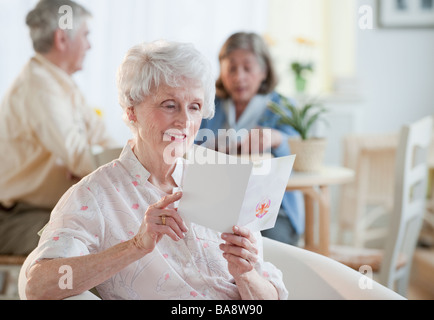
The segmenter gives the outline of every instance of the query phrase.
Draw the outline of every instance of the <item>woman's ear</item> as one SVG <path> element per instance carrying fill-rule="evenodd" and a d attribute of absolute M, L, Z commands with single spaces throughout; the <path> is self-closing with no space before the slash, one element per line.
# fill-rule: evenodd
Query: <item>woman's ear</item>
<path fill-rule="evenodd" d="M 136 122 L 137 120 L 135 113 L 135 111 L 134 107 L 131 107 L 127 108 L 127 113 L 129 122 L 132 124 Z"/>

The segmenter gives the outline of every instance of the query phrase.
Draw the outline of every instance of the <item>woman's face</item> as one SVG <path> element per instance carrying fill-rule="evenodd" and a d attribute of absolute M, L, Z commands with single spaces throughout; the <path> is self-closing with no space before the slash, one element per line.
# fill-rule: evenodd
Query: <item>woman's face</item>
<path fill-rule="evenodd" d="M 263 70 L 256 57 L 252 52 L 242 49 L 237 49 L 229 54 L 226 58 L 221 61 L 221 79 L 226 90 L 235 103 L 236 104 L 243 104 L 247 105 L 250 100 L 258 93 L 261 83 L 265 80 L 266 76 L 265 70 Z"/>
<path fill-rule="evenodd" d="M 167 164 L 173 163 L 173 160 L 178 157 L 182 157 L 193 144 L 202 120 L 202 112 L 204 101 L 204 91 L 202 87 L 192 82 L 187 81 L 184 86 L 176 88 L 170 87 L 166 85 L 160 85 L 156 92 L 150 95 L 139 105 L 134 108 L 135 118 L 137 130 L 137 143 L 147 148 L 143 150 L 152 150 L 163 156 Z"/>

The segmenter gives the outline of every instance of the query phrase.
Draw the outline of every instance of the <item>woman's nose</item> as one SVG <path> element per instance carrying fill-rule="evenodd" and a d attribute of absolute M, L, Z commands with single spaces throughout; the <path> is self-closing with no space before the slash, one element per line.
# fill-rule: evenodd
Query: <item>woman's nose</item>
<path fill-rule="evenodd" d="M 245 72 L 240 68 L 239 68 L 235 71 L 234 75 L 234 79 L 237 81 L 243 80 L 245 76 Z"/>
<path fill-rule="evenodd" d="M 187 108 L 182 108 L 178 114 L 176 120 L 177 125 L 183 128 L 188 128 L 189 124 L 191 120 Z"/>

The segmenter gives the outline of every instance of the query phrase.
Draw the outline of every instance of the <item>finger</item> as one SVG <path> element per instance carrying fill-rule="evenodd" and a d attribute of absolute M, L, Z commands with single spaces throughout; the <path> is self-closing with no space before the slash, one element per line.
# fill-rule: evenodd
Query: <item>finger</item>
<path fill-rule="evenodd" d="M 239 236 L 247 238 L 252 244 L 256 244 L 256 239 L 252 233 L 249 228 L 244 227 L 234 226 L 233 229 L 234 234 Z"/>
<path fill-rule="evenodd" d="M 184 238 L 184 233 L 188 231 L 182 220 L 180 221 L 176 219 L 172 216 L 165 216 L 165 224 L 162 223 L 162 221 L 160 221 L 159 225 L 165 226 L 172 229 L 178 236 L 180 238 Z M 161 216 L 160 219 L 161 220 L 162 220 Z"/>
<path fill-rule="evenodd" d="M 181 191 L 170 195 L 165 196 L 162 198 L 156 203 L 151 206 L 158 209 L 164 209 L 171 204 L 181 199 L 182 195 L 182 193 Z"/>
<path fill-rule="evenodd" d="M 254 266 L 254 262 L 250 260 L 239 257 L 240 256 L 233 255 L 229 253 L 223 253 L 223 256 L 228 262 L 238 264 L 244 267 L 249 267 L 253 268 Z"/>
<path fill-rule="evenodd" d="M 227 244 L 220 244 L 219 247 L 224 253 L 233 256 L 246 260 L 254 264 L 258 261 L 258 257 L 257 254 L 242 247 L 229 244 L 225 243 Z"/>
<path fill-rule="evenodd" d="M 170 228 L 181 238 L 183 238 L 185 232 L 188 232 L 188 229 L 182 219 L 178 213 L 175 209 L 153 209 L 147 216 L 147 222 L 157 225 L 166 226 Z"/>
<path fill-rule="evenodd" d="M 162 209 L 161 212 L 161 214 L 159 214 L 161 220 L 161 216 L 164 215 L 166 218 L 166 224 L 168 224 L 168 220 L 169 221 L 173 220 L 174 224 L 176 224 L 182 231 L 183 232 L 188 232 L 188 228 L 176 209 Z"/>
<path fill-rule="evenodd" d="M 254 268 L 254 263 L 248 260 L 241 258 L 237 256 L 226 253 L 225 254 L 224 252 L 223 257 L 229 262 L 227 263 L 237 265 L 246 270 L 247 272 L 253 270 Z"/>
<path fill-rule="evenodd" d="M 180 240 L 180 239 L 184 238 L 184 234 L 178 225 L 173 218 L 165 215 L 166 224 L 162 224 L 162 216 L 156 215 L 151 215 L 146 218 L 147 227 L 147 231 L 155 237 L 159 236 L 160 237 L 163 235 L 167 235 L 176 241 Z"/>
<path fill-rule="evenodd" d="M 248 228 L 235 226 L 233 228 L 233 234 L 227 233 L 223 233 L 221 237 L 222 237 L 223 240 L 234 243 L 234 244 L 243 246 L 247 248 L 249 246 L 249 242 L 252 245 L 256 245 L 256 239 Z"/>
<path fill-rule="evenodd" d="M 236 247 L 242 248 L 255 254 L 258 252 L 256 248 L 247 238 L 235 235 L 229 235 L 225 237 L 222 236 L 222 239 L 226 240 L 225 244 Z"/>
<path fill-rule="evenodd" d="M 259 251 L 256 246 L 256 242 L 255 237 L 251 235 L 250 231 L 243 230 L 243 235 L 248 235 L 248 237 L 240 235 L 234 234 L 227 234 L 229 233 L 222 234 L 222 239 L 226 241 L 221 248 L 223 251 L 227 251 L 234 254 L 240 255 L 244 258 L 248 258 L 247 254 L 243 254 L 241 250 L 243 249 L 250 253 L 254 256 L 257 257 Z M 230 251 L 228 249 L 232 247 L 240 249 L 233 249 Z M 250 239 L 248 238 L 250 235 Z M 256 260 L 257 258 L 255 258 L 255 262 Z"/>
<path fill-rule="evenodd" d="M 155 224 L 153 228 L 154 232 L 160 236 L 165 235 L 169 236 L 172 240 L 177 241 L 178 241 L 184 237 L 184 236 L 181 231 L 179 234 L 171 227 L 166 224 L 166 225 L 159 224 Z"/>

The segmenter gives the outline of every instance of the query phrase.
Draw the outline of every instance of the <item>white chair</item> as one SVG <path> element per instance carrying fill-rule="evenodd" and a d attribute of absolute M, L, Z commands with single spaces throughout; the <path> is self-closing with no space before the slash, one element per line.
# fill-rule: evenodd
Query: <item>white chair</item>
<path fill-rule="evenodd" d="M 264 237 L 264 260 L 273 263 L 276 267 L 282 271 L 284 282 L 289 293 L 288 300 L 376 300 L 405 299 L 393 291 L 385 287 L 372 279 L 369 274 L 364 275 L 330 258 L 304 249 L 289 245 L 273 240 Z"/>
<path fill-rule="evenodd" d="M 413 256 L 426 210 L 426 191 L 428 172 L 427 158 L 430 142 L 433 123 L 433 118 L 429 116 L 401 128 L 398 147 L 396 152 L 395 171 L 394 203 L 387 235 L 385 242 L 384 250 L 359 251 L 355 248 L 343 252 L 342 247 L 333 247 L 331 251 L 334 258 L 358 270 L 361 265 L 370 265 L 374 272 L 378 265 L 378 281 L 382 284 L 404 296 L 406 296 Z"/>
<path fill-rule="evenodd" d="M 289 299 L 329 300 L 340 299 L 350 299 L 357 300 L 366 299 L 371 300 L 378 299 L 382 300 L 395 299 L 404 299 L 402 296 L 374 281 L 366 275 L 360 273 L 336 261 L 321 255 L 315 253 L 266 238 L 263 238 L 264 250 L 264 260 L 271 262 L 282 271 L 284 282 L 289 292 Z M 22 267 L 19 278 L 19 293 L 21 299 L 26 299 L 25 291 L 26 279 L 25 271 L 32 258 L 32 253 Z M 89 291 L 87 291 L 80 295 L 69 298 L 67 300 L 96 300 L 100 299 Z"/>
<path fill-rule="evenodd" d="M 344 265 L 324 256 L 315 253 L 266 238 L 264 238 L 264 260 L 271 262 L 283 272 L 283 279 L 289 291 L 289 299 L 371 299 L 403 299 L 403 297 L 379 284 L 368 277 Z M 27 280 L 26 273 L 29 264 L 33 259 L 33 251 L 25 261 L 20 271 L 18 283 L 20 299 L 26 300 L 25 288 Z M 112 160 L 118 157 L 122 150 L 116 150 L 113 152 L 107 152 L 103 155 L 101 151 L 95 152 L 97 159 L 95 163 L 99 166 Z M 88 291 L 79 295 L 66 299 L 69 300 L 99 300 L 99 297 Z"/>
<path fill-rule="evenodd" d="M 412 260 L 422 224 L 426 209 L 426 195 L 428 172 L 428 154 L 430 146 L 433 123 L 433 119 L 430 115 L 408 126 L 404 126 L 401 132 L 396 162 L 394 202 L 393 219 L 391 219 L 391 227 L 389 236 L 387 238 L 385 249 L 384 259 L 380 269 L 379 281 L 388 287 L 393 288 L 396 281 L 397 290 L 401 295 L 405 295 L 407 290 Z M 396 267 L 399 257 L 402 253 L 407 259 L 407 263 L 402 267 L 398 269 Z"/>

